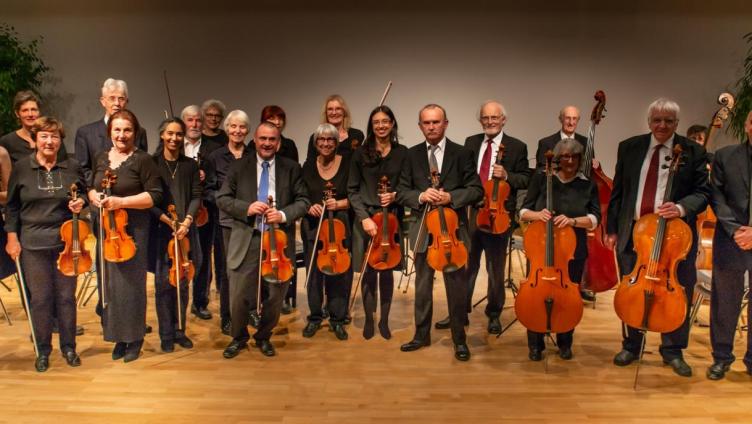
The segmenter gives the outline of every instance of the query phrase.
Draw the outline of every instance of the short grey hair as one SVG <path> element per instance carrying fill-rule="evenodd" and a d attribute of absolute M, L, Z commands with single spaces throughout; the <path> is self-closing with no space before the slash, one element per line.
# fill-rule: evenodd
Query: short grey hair
<path fill-rule="evenodd" d="M 431 109 L 438 109 L 442 111 L 444 118 L 445 122 L 446 120 L 447 122 L 448 118 L 446 111 L 443 107 L 439 105 L 434 103 L 430 103 L 422 107 L 419 112 L 419 117 L 418 122 L 420 123 L 421 118 L 420 117 L 423 111 Z"/>
<path fill-rule="evenodd" d="M 581 143 L 572 138 L 564 138 L 557 143 L 553 150 L 555 160 L 564 152 L 568 152 L 573 155 L 577 155 L 582 156 L 584 152 L 584 149 Z"/>
<path fill-rule="evenodd" d="M 234 110 L 229 112 L 225 118 L 223 126 L 225 131 L 229 131 L 228 127 L 231 121 L 240 121 L 245 124 L 250 131 L 251 127 L 251 123 L 247 113 L 242 110 Z"/>
<path fill-rule="evenodd" d="M 334 125 L 328 123 L 324 123 L 319 125 L 314 132 L 313 137 L 314 141 L 320 137 L 326 135 L 331 136 L 338 140 L 339 136 L 339 132 Z"/>
<path fill-rule="evenodd" d="M 215 99 L 210 99 L 203 102 L 201 106 L 200 110 L 202 117 L 203 117 L 208 109 L 213 107 L 219 109 L 220 113 L 224 116 L 226 111 L 226 107 L 225 107 L 224 103 L 219 100 Z"/>
<path fill-rule="evenodd" d="M 189 115 L 192 116 L 196 115 L 201 117 L 203 120 L 203 114 L 202 116 L 201 111 L 198 105 L 189 105 L 185 107 L 182 110 L 180 115 L 181 119 L 185 121 L 185 117 Z"/>
<path fill-rule="evenodd" d="M 674 114 L 678 120 L 680 111 L 680 107 L 675 101 L 665 98 L 659 98 L 654 101 L 649 105 L 648 109 L 647 118 L 649 123 L 652 116 L 654 112 L 670 112 Z"/>
<path fill-rule="evenodd" d="M 126 98 L 128 97 L 128 90 L 126 81 L 110 78 L 105 80 L 101 89 L 102 96 L 104 96 L 109 92 L 113 90 L 122 90 Z"/>
<path fill-rule="evenodd" d="M 500 108 L 502 116 L 508 118 L 507 112 L 504 106 L 500 101 L 494 100 L 487 100 L 481 104 L 478 110 L 478 114 L 476 118 L 480 121 L 482 110 L 485 106 L 492 104 L 498 105 Z"/>

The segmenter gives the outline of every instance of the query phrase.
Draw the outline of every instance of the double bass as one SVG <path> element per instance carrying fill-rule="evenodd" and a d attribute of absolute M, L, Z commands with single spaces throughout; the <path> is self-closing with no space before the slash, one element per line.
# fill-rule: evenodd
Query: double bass
<path fill-rule="evenodd" d="M 104 231 L 104 240 L 102 244 L 102 254 L 104 259 L 108 261 L 117 263 L 127 261 L 134 257 L 136 252 L 136 245 L 132 238 L 127 232 L 128 214 L 124 209 L 119 209 L 106 211 L 100 207 L 101 219 L 101 226 Z M 102 183 L 105 196 L 108 197 L 112 195 L 112 186 L 116 183 L 117 176 L 108 169 L 105 173 Z"/>
<path fill-rule="evenodd" d="M 399 225 L 395 214 L 388 212 L 388 206 L 382 206 L 381 211 L 374 214 L 371 218 L 375 223 L 377 227 L 377 235 L 374 241 L 376 248 L 372 248 L 368 257 L 368 264 L 375 270 L 382 271 L 395 268 L 400 262 L 402 257 L 402 253 L 400 245 Z M 389 181 L 387 176 L 383 174 L 378 184 L 378 190 L 379 194 L 384 194 L 389 192 Z"/>
<path fill-rule="evenodd" d="M 624 323 L 634 328 L 650 331 L 664 333 L 672 332 L 681 326 L 685 319 L 687 308 L 687 301 L 685 292 L 677 277 L 677 265 L 688 255 L 692 242 L 692 232 L 688 225 L 680 218 L 666 219 L 654 213 L 642 216 L 633 226 L 633 245 L 638 258 L 632 272 L 622 278 L 614 298 L 614 306 L 617 314 Z M 663 202 L 669 202 L 674 178 L 681 163 L 682 147 L 675 143 Z"/>
<path fill-rule="evenodd" d="M 458 237 L 459 221 L 456 212 L 450 208 L 446 208 L 442 205 L 431 206 L 427 205 L 426 208 L 431 208 L 427 213 L 425 219 L 426 231 L 431 237 L 427 250 L 426 260 L 429 266 L 437 271 L 449 273 L 454 272 L 465 266 L 467 259 L 467 250 L 464 244 Z M 440 189 L 439 174 L 437 170 L 431 170 L 431 182 L 434 189 Z"/>
<path fill-rule="evenodd" d="M 563 333 L 574 329 L 582 318 L 583 306 L 578 285 L 571 282 L 568 269 L 569 261 L 573 258 L 577 242 L 574 230 L 570 227 L 556 228 L 553 217 L 546 222 L 538 221 L 530 223 L 523 236 L 524 249 L 529 261 L 530 269 L 526 280 L 521 283 L 515 302 L 515 310 L 517 318 L 527 329 L 539 333 Z M 553 175 L 553 152 L 549 150 L 546 154 L 546 209 L 554 213 L 552 181 Z"/>
<path fill-rule="evenodd" d="M 84 222 L 79 221 L 79 213 L 73 213 L 71 219 L 63 223 L 60 229 L 61 238 L 65 244 L 64 250 L 60 254 L 57 261 L 57 268 L 63 275 L 70 276 L 76 276 L 90 270 L 92 265 L 92 258 L 89 252 L 85 247 L 85 241 L 91 232 L 88 225 Z M 76 184 L 72 184 L 70 188 L 70 198 L 72 202 L 78 200 L 78 188 Z"/>
<path fill-rule="evenodd" d="M 593 168 L 595 128 L 600 122 L 605 111 L 606 97 L 602 90 L 598 90 L 594 96 L 596 103 L 591 113 L 591 121 L 588 133 L 586 150 L 582 164 L 582 171 L 585 176 L 593 181 L 597 187 L 599 202 L 601 210 L 601 219 L 596 227 L 587 233 L 587 241 L 588 257 L 586 261 L 583 276 L 583 287 L 596 293 L 610 290 L 618 284 L 619 280 L 614 257 L 614 250 L 607 247 L 604 242 L 606 237 L 605 224 L 607 220 L 608 207 L 613 187 L 613 180 L 606 175 L 599 164 L 597 168 Z"/>
<path fill-rule="evenodd" d="M 483 207 L 478 210 L 476 221 L 478 229 L 485 232 L 493 234 L 501 234 L 509 229 L 511 221 L 507 210 L 504 205 L 508 198 L 511 191 L 511 188 L 507 182 L 499 178 L 494 177 L 484 182 L 484 202 Z M 497 165 L 502 165 L 504 153 L 504 145 L 500 144 L 498 150 L 495 163 Z"/>
<path fill-rule="evenodd" d="M 344 245 L 344 241 L 347 236 L 345 224 L 341 220 L 334 218 L 334 210 L 327 209 L 323 212 L 328 216 L 323 220 L 318 233 L 318 239 L 321 246 L 317 253 L 317 267 L 323 274 L 331 276 L 340 275 L 348 271 L 351 262 L 349 252 Z M 325 185 L 324 198 L 327 200 L 335 197 L 333 184 L 329 181 Z"/>
<path fill-rule="evenodd" d="M 285 250 L 288 242 L 286 233 L 278 228 L 276 224 L 266 225 L 262 237 L 260 253 L 261 257 L 259 268 L 260 278 L 269 283 L 282 283 L 290 280 L 293 275 L 293 265 L 289 258 L 285 255 Z M 268 198 L 268 203 L 270 207 L 274 207 L 274 200 L 271 194 Z"/>

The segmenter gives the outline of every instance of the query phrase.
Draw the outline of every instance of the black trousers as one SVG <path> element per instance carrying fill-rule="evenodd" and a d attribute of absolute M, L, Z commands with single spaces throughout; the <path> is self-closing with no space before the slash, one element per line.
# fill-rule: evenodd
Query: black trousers
<path fill-rule="evenodd" d="M 719 361 L 730 364 L 736 360 L 733 353 L 734 339 L 744 293 L 744 272 L 749 271 L 752 276 L 752 267 L 746 267 L 744 263 L 740 263 L 738 267 L 731 268 L 714 266 L 713 270 L 710 313 L 710 335 L 712 347 L 712 355 L 715 361 Z M 748 369 L 752 369 L 752 338 L 748 331 L 747 336 L 747 347 L 743 361 Z M 747 303 L 747 315 L 752 317 L 752 304 Z"/>
<path fill-rule="evenodd" d="M 677 277 L 680 283 L 684 287 L 687 300 L 687 310 L 685 319 L 682 325 L 675 331 L 661 334 L 661 345 L 659 350 L 664 360 L 669 361 L 676 358 L 683 358 L 682 350 L 688 346 L 690 322 L 689 318 L 694 288 L 697 280 L 696 267 L 697 245 L 695 240 L 685 260 L 679 263 L 677 269 Z M 638 356 L 644 335 L 640 330 L 627 326 L 627 334 L 622 343 L 622 348 Z M 631 238 L 625 250 L 619 256 L 619 263 L 621 270 L 621 275 L 625 275 L 632 271 L 636 263 L 636 253 L 634 253 Z"/>
<path fill-rule="evenodd" d="M 176 339 L 176 333 L 178 330 L 178 315 L 177 288 L 169 284 L 169 275 L 171 263 L 164 253 L 160 251 L 160 255 L 157 259 L 155 273 L 155 302 L 159 328 L 159 335 L 161 340 L 168 341 Z M 184 332 L 185 327 L 187 306 L 189 301 L 189 289 L 188 291 L 189 282 L 184 279 L 180 282 L 180 298 L 181 326 Z"/>
<path fill-rule="evenodd" d="M 209 300 L 208 296 L 212 277 L 212 266 L 211 255 L 214 242 L 217 213 L 212 211 L 213 209 L 206 204 L 209 215 L 209 220 L 203 227 L 198 227 L 199 243 L 201 247 L 201 256 L 200 267 L 197 269 L 193 284 L 193 305 L 198 308 L 204 308 L 208 306 Z"/>
<path fill-rule="evenodd" d="M 416 279 L 415 288 L 415 319 L 416 331 L 414 339 L 425 342 L 430 342 L 430 331 L 433 314 L 433 285 L 435 270 L 430 267 L 426 261 L 426 252 L 415 254 Z M 454 344 L 465 343 L 466 339 L 464 324 L 467 315 L 466 308 L 467 286 L 464 279 L 466 272 L 464 267 L 456 272 L 448 273 L 443 273 L 449 312 L 451 334 Z"/>
<path fill-rule="evenodd" d="M 220 311 L 221 323 L 230 319 L 230 287 L 226 263 L 226 253 L 228 248 L 231 231 L 229 227 L 218 226 L 218 230 L 216 234 L 214 246 L 214 255 L 216 278 L 216 283 L 219 289 L 220 305 Z M 216 242 L 219 238 L 219 243 Z"/>
<path fill-rule="evenodd" d="M 472 298 L 478 273 L 480 268 L 481 255 L 485 250 L 485 266 L 488 274 L 487 301 L 485 313 L 489 318 L 500 316 L 505 302 L 505 290 L 504 285 L 505 277 L 506 253 L 511 233 L 511 228 L 503 234 L 491 234 L 476 229 L 471 236 L 471 243 L 468 257 L 467 270 L 468 291 L 467 298 L 467 313 L 472 312 Z"/>
<path fill-rule="evenodd" d="M 393 270 L 378 271 L 368 266 L 367 266 L 362 279 L 362 299 L 366 316 L 366 320 L 372 319 L 376 311 L 378 298 L 380 306 L 380 322 L 388 324 L 394 289 L 394 283 Z"/>
<path fill-rule="evenodd" d="M 320 323 L 323 319 L 324 292 L 326 295 L 326 304 L 329 315 L 329 321 L 333 324 L 340 324 L 344 322 L 347 314 L 348 304 L 348 288 L 352 285 L 353 273 L 351 268 L 343 274 L 335 276 L 329 276 L 324 274 L 319 271 L 314 261 L 314 265 L 311 270 L 312 274 L 306 288 L 307 292 L 307 296 L 310 313 L 307 318 L 309 322 L 315 322 Z"/>
<path fill-rule="evenodd" d="M 28 290 L 31 295 L 30 306 L 34 332 L 38 344 L 39 354 L 48 356 L 52 350 L 51 343 L 53 323 L 55 319 L 53 312 L 57 311 L 60 347 L 62 351 L 75 350 L 76 346 L 75 336 L 76 326 L 76 303 L 75 299 L 76 283 L 75 277 L 64 276 L 56 269 L 56 263 L 59 253 L 59 249 L 34 250 L 23 249 L 20 260 Z"/>

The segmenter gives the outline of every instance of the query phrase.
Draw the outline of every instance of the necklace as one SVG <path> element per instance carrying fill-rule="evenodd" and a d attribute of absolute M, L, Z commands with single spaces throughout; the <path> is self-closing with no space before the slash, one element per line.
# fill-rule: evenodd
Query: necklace
<path fill-rule="evenodd" d="M 328 166 L 324 166 L 323 162 L 320 160 L 317 161 L 319 166 L 323 171 L 327 171 L 331 169 L 335 164 L 336 163 L 336 159 L 332 159 L 329 164 Z"/>
<path fill-rule="evenodd" d="M 179 164 L 176 160 L 175 163 L 175 167 L 173 171 L 170 166 L 170 161 L 165 159 L 165 163 L 167 166 L 169 173 L 170 171 L 171 177 L 174 180 Z"/>

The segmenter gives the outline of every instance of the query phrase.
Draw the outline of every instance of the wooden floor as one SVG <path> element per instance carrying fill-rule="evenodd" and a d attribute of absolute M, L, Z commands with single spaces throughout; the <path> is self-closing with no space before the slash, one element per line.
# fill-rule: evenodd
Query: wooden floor
<path fill-rule="evenodd" d="M 550 347 L 546 361 L 535 363 L 528 360 L 524 327 L 516 324 L 500 338 L 486 334 L 482 305 L 471 314 L 467 340 L 473 356 L 467 364 L 455 361 L 448 330 L 432 330 L 433 345 L 415 352 L 401 353 L 398 347 L 413 337 L 413 291 L 395 293 L 391 322 L 394 337 L 388 341 L 377 336 L 368 342 L 362 338 L 362 309 L 358 301 L 349 341 L 338 341 L 325 327 L 311 340 L 300 336 L 308 309 L 301 277 L 298 309 L 283 317 L 272 339 L 279 355 L 269 359 L 253 348 L 232 360 L 223 359 L 222 351 L 230 339 L 220 333 L 217 314 L 218 300 L 212 292 L 213 321 L 200 321 L 191 315 L 187 331 L 195 343 L 194 349 L 161 354 L 151 291 L 147 319 L 156 331 L 147 336 L 142 357 L 131 364 L 110 360 L 112 344 L 102 341 L 102 332 L 92 304 L 79 310 L 79 322 L 87 331 L 77 342 L 83 366 L 70 369 L 56 350 L 51 357 L 51 368 L 44 374 L 33 369 L 34 354 L 16 288 L 10 293 L 0 286 L 0 294 L 15 324 L 0 323 L 0 422 L 149 423 L 153 422 L 232 423 L 252 422 L 283 423 L 394 423 L 398 422 L 463 423 L 531 422 L 538 423 L 716 423 L 752 423 L 752 380 L 739 360 L 723 382 L 710 382 L 704 373 L 711 361 L 708 328 L 694 326 L 686 359 L 696 374 L 691 378 L 680 378 L 663 365 L 657 351 L 658 335 L 651 335 L 637 390 L 632 389 L 635 367 L 620 368 L 612 365 L 612 358 L 620 348 L 620 325 L 612 309 L 613 291 L 599 296 L 595 309 L 587 308 L 575 335 L 573 361 L 562 361 Z M 445 292 L 440 278 L 436 280 L 434 319 L 446 316 Z M 481 275 L 475 297 L 481 299 L 485 290 L 485 274 Z M 513 308 L 506 308 L 501 319 L 505 325 L 513 319 Z M 738 342 L 737 357 L 743 355 L 743 343 Z"/>

